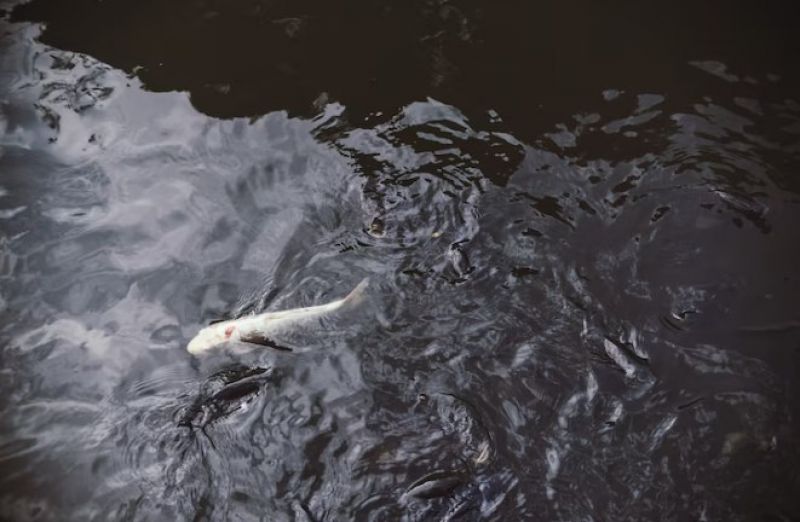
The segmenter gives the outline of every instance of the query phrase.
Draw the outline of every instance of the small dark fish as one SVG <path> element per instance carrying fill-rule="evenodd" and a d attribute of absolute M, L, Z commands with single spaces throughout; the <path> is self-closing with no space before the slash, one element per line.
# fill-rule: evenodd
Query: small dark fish
<path fill-rule="evenodd" d="M 450 246 L 447 254 L 453 268 L 460 278 L 462 278 L 469 274 L 473 269 L 467 256 L 458 242 Z"/>
<path fill-rule="evenodd" d="M 453 490 L 465 484 L 468 480 L 464 473 L 456 471 L 436 471 L 422 477 L 410 485 L 404 495 L 424 499 L 435 498 L 450 495 Z"/>
<path fill-rule="evenodd" d="M 264 386 L 269 369 L 259 368 L 234 367 L 220 371 L 209 377 L 201 387 L 200 393 L 190 406 L 184 411 L 178 422 L 178 426 L 185 427 L 203 427 L 240 409 L 242 405 L 258 394 Z"/>
<path fill-rule="evenodd" d="M 245 381 L 231 384 L 225 387 L 214 395 L 210 400 L 218 402 L 223 401 L 236 401 L 258 392 L 261 384 L 253 381 Z"/>

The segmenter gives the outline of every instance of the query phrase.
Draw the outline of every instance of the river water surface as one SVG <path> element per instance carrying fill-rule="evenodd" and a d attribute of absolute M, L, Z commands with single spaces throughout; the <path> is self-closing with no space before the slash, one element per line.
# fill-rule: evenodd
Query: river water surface
<path fill-rule="evenodd" d="M 7 520 L 300 520 L 565 520 L 795 520 L 800 518 L 800 305 L 800 80 L 795 19 L 789 9 L 749 2 L 668 3 L 415 1 L 230 1 L 35 0 L 6 8 L 0 29 L 0 518 Z M 371 281 L 363 305 L 275 341 L 290 351 L 258 347 L 191 356 L 184 347 L 198 330 L 213 320 L 326 302 L 343 296 L 366 276 Z"/>

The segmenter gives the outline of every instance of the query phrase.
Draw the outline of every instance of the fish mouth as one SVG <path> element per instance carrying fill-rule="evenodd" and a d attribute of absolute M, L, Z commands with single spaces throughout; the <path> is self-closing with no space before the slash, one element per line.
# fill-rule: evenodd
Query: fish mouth
<path fill-rule="evenodd" d="M 188 344 L 186 348 L 188 352 L 194 355 L 197 355 L 207 350 L 208 348 L 208 344 L 203 342 L 196 338 L 191 340 Z"/>
<path fill-rule="evenodd" d="M 190 353 L 196 355 L 208 351 L 218 344 L 222 341 L 213 329 L 203 328 L 190 340 L 185 349 Z"/>

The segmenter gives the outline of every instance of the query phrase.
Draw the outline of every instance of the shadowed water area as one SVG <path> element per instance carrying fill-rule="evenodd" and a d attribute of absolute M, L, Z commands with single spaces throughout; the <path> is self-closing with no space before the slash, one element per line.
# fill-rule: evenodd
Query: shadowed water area
<path fill-rule="evenodd" d="M 800 518 L 800 231 L 800 42 L 791 3 L 725 2 L 342 1 L 196 0 L 37 0 L 6 5 L 0 25 L 0 519 L 12 521 L 113 520 L 418 521 L 795 520 Z M 186 353 L 187 341 L 212 321 L 331 302 L 369 277 L 363 304 L 274 338 L 269 346 L 224 346 L 200 357 Z"/>

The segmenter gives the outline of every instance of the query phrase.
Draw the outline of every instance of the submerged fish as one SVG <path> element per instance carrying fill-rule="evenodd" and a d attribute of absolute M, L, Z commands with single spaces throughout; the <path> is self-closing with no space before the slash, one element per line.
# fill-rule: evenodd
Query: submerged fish
<path fill-rule="evenodd" d="M 193 354 L 199 354 L 225 343 L 235 341 L 258 344 L 278 349 L 282 348 L 269 339 L 271 333 L 296 326 L 312 319 L 323 317 L 338 310 L 358 304 L 363 298 L 368 279 L 364 279 L 344 298 L 322 305 L 266 313 L 218 322 L 204 328 L 188 343 L 187 350 Z"/>
<path fill-rule="evenodd" d="M 272 368 L 236 366 L 215 373 L 208 378 L 201 386 L 198 394 L 194 401 L 183 411 L 178 422 L 178 426 L 189 427 L 198 427 L 202 428 L 240 410 L 258 394 L 265 387 L 272 374 Z"/>

